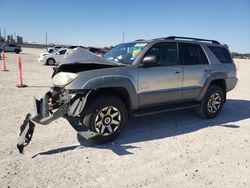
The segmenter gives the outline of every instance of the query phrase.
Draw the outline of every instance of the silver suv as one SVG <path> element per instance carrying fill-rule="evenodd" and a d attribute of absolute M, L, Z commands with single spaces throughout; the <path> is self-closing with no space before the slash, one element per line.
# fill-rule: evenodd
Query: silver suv
<path fill-rule="evenodd" d="M 24 142 L 30 141 L 34 128 L 34 122 L 41 124 L 48 124 L 56 119 L 60 117 L 65 117 L 77 132 L 86 137 L 90 138 L 98 142 L 106 142 L 111 140 L 120 134 L 129 118 L 137 116 L 141 116 L 173 110 L 191 108 L 196 108 L 201 115 L 206 118 L 215 118 L 222 109 L 226 99 L 226 94 L 235 87 L 237 82 L 235 65 L 228 49 L 227 45 L 221 45 L 218 41 L 212 40 L 172 36 L 165 38 L 161 38 L 150 40 L 138 40 L 133 42 L 120 44 L 116 46 L 108 52 L 102 57 L 97 57 L 90 53 L 85 55 L 81 62 L 77 62 L 62 64 L 56 68 L 52 78 L 53 86 L 50 91 L 46 93 L 43 99 L 36 101 L 38 115 L 32 118 L 28 115 L 25 122 L 22 127 L 20 136 L 27 139 L 19 141 L 18 145 L 21 149 Z"/>

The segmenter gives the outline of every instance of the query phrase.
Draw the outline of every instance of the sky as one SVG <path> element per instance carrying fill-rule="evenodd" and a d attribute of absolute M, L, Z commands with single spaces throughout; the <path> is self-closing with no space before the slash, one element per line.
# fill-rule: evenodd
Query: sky
<path fill-rule="evenodd" d="M 25 41 L 33 41 L 39 43 L 45 43 L 45 33 L 48 32 L 48 42 L 52 43 L 73 45 L 94 46 L 99 47 L 115 45 L 122 42 L 124 31 L 124 39 L 126 43 L 138 39 L 148 39 L 171 36 L 182 36 L 213 39 L 217 40 L 228 45 L 231 51 L 245 53 L 250 53 L 250 0 L 148 0 L 52 0 L 0 0 L 0 26 L 3 36 L 3 29 L 6 29 L 7 34 L 11 34 L 15 33 L 22 36 Z"/>

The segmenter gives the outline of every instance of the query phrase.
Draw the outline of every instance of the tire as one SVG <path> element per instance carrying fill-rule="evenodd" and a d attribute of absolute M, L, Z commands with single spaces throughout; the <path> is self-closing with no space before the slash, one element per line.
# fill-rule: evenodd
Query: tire
<path fill-rule="evenodd" d="M 55 64 L 55 60 L 53 58 L 49 58 L 48 60 L 47 58 L 46 65 L 54 65 Z"/>
<path fill-rule="evenodd" d="M 20 50 L 16 49 L 15 48 L 15 53 L 18 54 L 20 53 Z"/>
<path fill-rule="evenodd" d="M 219 113 L 222 110 L 224 102 L 225 102 L 225 95 L 221 87 L 215 85 L 211 85 L 207 90 L 207 91 L 201 102 L 201 104 L 198 110 L 199 113 L 202 117 L 207 118 L 215 118 Z"/>
<path fill-rule="evenodd" d="M 110 141 L 117 137 L 122 131 L 126 123 L 128 118 L 127 111 L 125 104 L 119 99 L 115 97 L 103 96 L 99 96 L 99 97 L 95 99 L 87 105 L 85 110 L 81 113 L 80 117 L 80 121 L 90 129 L 92 131 L 99 134 L 93 138 L 91 140 L 99 144 L 105 143 Z"/>

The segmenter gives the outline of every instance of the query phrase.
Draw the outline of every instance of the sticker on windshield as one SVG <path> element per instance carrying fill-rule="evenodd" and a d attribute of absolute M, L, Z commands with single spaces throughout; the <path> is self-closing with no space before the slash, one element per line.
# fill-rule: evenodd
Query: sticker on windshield
<path fill-rule="evenodd" d="M 143 50 L 147 44 L 148 43 L 139 43 L 135 44 L 131 59 L 132 60 L 133 60 L 139 56 L 139 55 Z"/>

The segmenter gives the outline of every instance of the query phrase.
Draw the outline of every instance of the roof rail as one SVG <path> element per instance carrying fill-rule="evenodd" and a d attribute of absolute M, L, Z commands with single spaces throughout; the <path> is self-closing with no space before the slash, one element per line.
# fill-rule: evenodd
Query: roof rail
<path fill-rule="evenodd" d="M 135 42 L 144 41 L 146 40 L 143 39 L 139 39 L 135 40 Z"/>
<path fill-rule="evenodd" d="M 199 41 L 211 42 L 215 44 L 220 44 L 218 41 L 214 40 L 203 39 L 197 38 L 184 37 L 174 36 L 170 36 L 163 39 L 175 39 L 173 40 L 178 39 L 185 39 Z"/>

